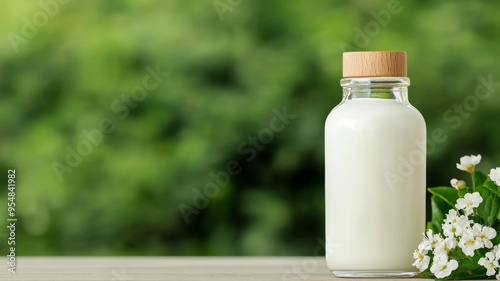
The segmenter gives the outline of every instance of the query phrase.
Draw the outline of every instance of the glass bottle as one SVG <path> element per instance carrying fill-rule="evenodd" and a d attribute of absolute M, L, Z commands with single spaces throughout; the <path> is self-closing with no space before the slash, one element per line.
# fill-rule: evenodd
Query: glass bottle
<path fill-rule="evenodd" d="M 416 269 L 412 265 L 412 254 L 421 240 L 425 227 L 425 194 L 426 130 L 424 118 L 409 102 L 407 88 L 411 82 L 406 76 L 406 52 L 344 52 L 344 78 L 340 81 L 343 88 L 343 101 L 330 112 L 325 125 L 325 175 L 326 231 L 326 258 L 329 269 L 336 275 L 342 277 L 410 277 L 416 275 Z"/>

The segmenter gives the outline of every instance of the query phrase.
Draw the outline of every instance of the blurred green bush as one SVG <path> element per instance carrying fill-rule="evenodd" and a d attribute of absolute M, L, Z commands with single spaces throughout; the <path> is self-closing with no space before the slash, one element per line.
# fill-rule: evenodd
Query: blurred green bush
<path fill-rule="evenodd" d="M 0 56 L 0 116 L 1 120 L 0 165 L 5 174 L 8 168 L 17 168 L 18 255 L 312 255 L 324 234 L 323 124 L 328 112 L 341 100 L 341 55 L 343 50 L 404 50 L 408 52 L 408 72 L 411 79 L 410 100 L 426 118 L 429 135 L 436 129 L 444 131 L 446 139 L 435 144 L 428 156 L 428 186 L 447 185 L 450 178 L 463 176 L 454 166 L 461 155 L 482 153 L 484 168 L 500 165 L 500 133 L 499 126 L 500 86 L 492 85 L 492 94 L 471 110 L 470 97 L 481 83 L 479 77 L 499 82 L 500 2 L 496 1 L 316 1 L 141 1 L 137 0 L 62 2 L 46 10 L 35 1 L 2 1 Z M 208 173 L 223 171 L 230 160 L 238 161 L 241 171 L 196 215 L 191 215 L 189 225 L 184 221 L 179 205 L 193 206 L 194 190 L 202 190 L 212 179 Z M 79 148 L 88 153 L 75 168 L 68 166 L 60 182 L 53 168 L 54 162 L 65 164 L 69 148 L 76 151 L 86 138 L 82 131 L 98 129 L 103 119 L 112 121 L 113 131 L 104 135 L 101 144 Z M 264 147 L 250 145 L 250 140 L 268 126 L 274 115 L 273 110 L 286 107 L 288 112 L 297 116 Z M 147 66 L 170 74 L 141 101 L 127 100 L 148 74 Z M 255 150 L 255 158 L 248 162 L 250 154 L 239 152 L 244 141 Z M 0 200 L 0 216 L 6 218 L 6 189 Z M 396 4 L 398 12 L 383 13 Z M 6 233 L 0 239 L 3 246 Z"/>

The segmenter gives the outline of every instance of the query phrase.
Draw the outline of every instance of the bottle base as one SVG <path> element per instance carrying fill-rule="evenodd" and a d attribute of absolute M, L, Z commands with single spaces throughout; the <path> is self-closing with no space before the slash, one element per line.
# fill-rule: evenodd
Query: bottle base
<path fill-rule="evenodd" d="M 413 272 L 409 271 L 410 272 L 398 271 L 375 271 L 377 270 L 372 271 L 366 270 L 368 271 L 335 271 L 337 270 L 331 272 L 337 277 L 354 278 L 394 278 L 413 277 L 417 275 L 417 272 Z"/>

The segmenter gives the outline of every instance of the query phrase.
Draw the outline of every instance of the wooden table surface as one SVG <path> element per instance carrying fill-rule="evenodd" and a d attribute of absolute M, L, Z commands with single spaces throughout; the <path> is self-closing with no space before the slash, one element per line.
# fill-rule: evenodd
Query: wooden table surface
<path fill-rule="evenodd" d="M 149 280 L 273 280 L 333 280 L 338 279 L 328 271 L 323 257 L 18 257 L 17 262 L 16 274 L 8 273 L 5 261 L 0 272 L 0 280 L 88 280 L 130 281 Z M 430 280 L 426 279 L 412 278 L 410 280 Z M 390 279 L 394 280 L 407 280 L 409 279 Z"/>

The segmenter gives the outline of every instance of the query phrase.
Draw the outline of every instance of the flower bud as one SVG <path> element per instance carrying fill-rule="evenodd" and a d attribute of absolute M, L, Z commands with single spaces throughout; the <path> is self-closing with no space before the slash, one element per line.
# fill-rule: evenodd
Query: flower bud
<path fill-rule="evenodd" d="M 458 190 L 459 190 L 466 186 L 466 185 L 465 181 L 461 180 L 458 180 L 454 178 L 450 182 L 452 186 L 453 187 Z"/>

